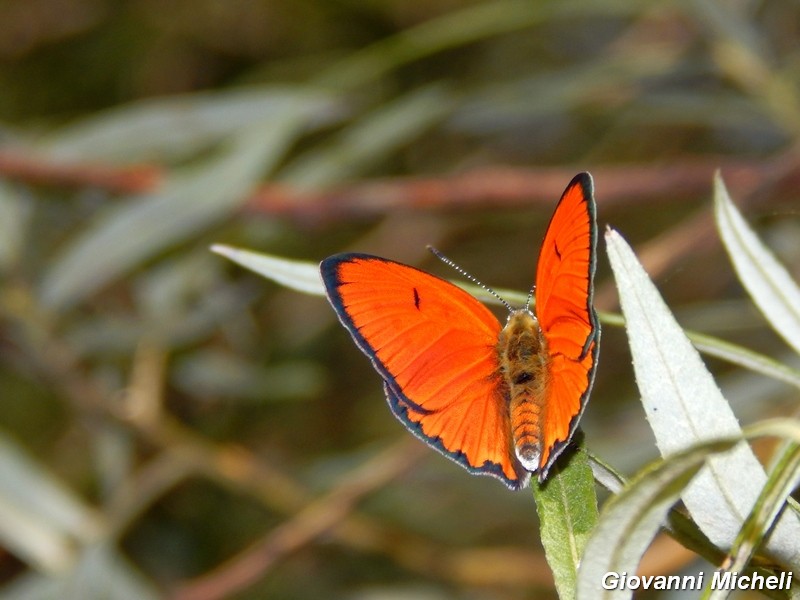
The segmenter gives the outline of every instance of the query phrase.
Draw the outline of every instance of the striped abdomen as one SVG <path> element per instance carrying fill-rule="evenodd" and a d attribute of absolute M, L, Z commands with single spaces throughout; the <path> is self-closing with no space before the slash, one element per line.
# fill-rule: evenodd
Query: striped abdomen
<path fill-rule="evenodd" d="M 520 462 L 528 471 L 535 472 L 540 468 L 540 459 L 542 451 L 542 427 L 545 417 L 545 404 L 548 382 L 548 354 L 545 339 L 534 316 L 527 310 L 519 310 L 513 312 L 500 335 L 498 343 L 498 352 L 502 371 L 509 393 L 510 424 L 515 453 Z"/>

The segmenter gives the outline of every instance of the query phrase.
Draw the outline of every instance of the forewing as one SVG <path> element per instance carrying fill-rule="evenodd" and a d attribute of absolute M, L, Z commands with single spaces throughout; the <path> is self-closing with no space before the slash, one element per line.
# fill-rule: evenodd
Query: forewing
<path fill-rule="evenodd" d="M 500 325 L 492 313 L 476 299 L 452 284 L 417 269 L 381 258 L 362 254 L 341 254 L 322 261 L 321 272 L 329 299 L 341 321 L 384 379 L 387 397 L 394 413 L 413 433 L 472 472 L 496 476 L 513 488 L 520 487 L 527 477 L 510 451 L 508 413 L 505 393 L 500 375 L 496 347 Z"/>
<path fill-rule="evenodd" d="M 554 213 L 545 236 L 540 253 L 536 279 L 536 315 L 547 342 L 550 359 L 550 380 L 543 427 L 543 449 L 540 461 L 539 479 L 543 479 L 552 464 L 573 433 L 588 398 L 593 381 L 599 347 L 600 328 L 593 305 L 593 283 L 596 261 L 597 226 L 592 179 L 587 173 L 581 173 L 574 178 L 566 189 Z"/>
<path fill-rule="evenodd" d="M 597 327 L 597 318 L 592 306 L 593 282 L 596 260 L 596 222 L 592 180 L 588 173 L 581 173 L 572 180 L 562 196 L 548 227 L 540 252 L 536 278 L 536 300 L 535 311 L 541 327 L 548 341 L 551 353 L 561 353 L 571 358 L 578 358 L 587 352 L 586 344 Z"/>

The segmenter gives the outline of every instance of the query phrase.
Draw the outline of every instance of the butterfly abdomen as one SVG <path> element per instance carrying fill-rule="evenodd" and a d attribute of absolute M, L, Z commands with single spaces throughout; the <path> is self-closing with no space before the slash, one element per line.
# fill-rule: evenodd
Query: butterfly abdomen
<path fill-rule="evenodd" d="M 534 316 L 528 310 L 520 310 L 512 313 L 498 340 L 499 361 L 508 391 L 510 420 L 514 450 L 519 461 L 528 471 L 535 472 L 539 468 L 542 449 L 542 424 L 545 418 L 546 389 L 548 385 L 548 356 L 545 339 Z"/>

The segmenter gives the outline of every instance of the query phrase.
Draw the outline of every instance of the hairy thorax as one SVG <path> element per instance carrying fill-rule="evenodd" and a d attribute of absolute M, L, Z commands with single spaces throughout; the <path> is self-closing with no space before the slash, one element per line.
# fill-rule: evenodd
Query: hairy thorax
<path fill-rule="evenodd" d="M 512 312 L 505 327 L 500 334 L 497 347 L 502 374 L 509 393 L 509 409 L 514 449 L 518 459 L 527 470 L 534 472 L 538 470 L 542 447 L 542 426 L 549 379 L 547 342 L 534 315 L 527 308 Z"/>

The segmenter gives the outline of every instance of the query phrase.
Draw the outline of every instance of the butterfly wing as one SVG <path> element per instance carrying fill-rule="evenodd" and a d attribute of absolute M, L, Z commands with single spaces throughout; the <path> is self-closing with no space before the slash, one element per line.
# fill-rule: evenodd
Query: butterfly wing
<path fill-rule="evenodd" d="M 548 227 L 539 256 L 536 279 L 536 315 L 547 342 L 550 361 L 550 384 L 548 388 L 542 431 L 543 435 L 539 475 L 541 481 L 574 432 L 591 390 L 598 358 L 600 329 L 593 303 L 593 280 L 596 262 L 597 225 L 592 179 L 588 173 L 581 173 L 571 181 L 561 198 Z"/>
<path fill-rule="evenodd" d="M 499 372 L 496 346 L 500 325 L 492 313 L 468 293 L 450 283 L 412 267 L 374 256 L 359 254 L 342 254 L 327 258 L 321 264 L 321 273 L 328 297 L 340 320 L 383 378 L 385 391 L 392 411 L 414 434 L 473 473 L 496 476 L 512 489 L 524 486 L 529 476 L 511 451 L 509 419 L 506 394 Z"/>

